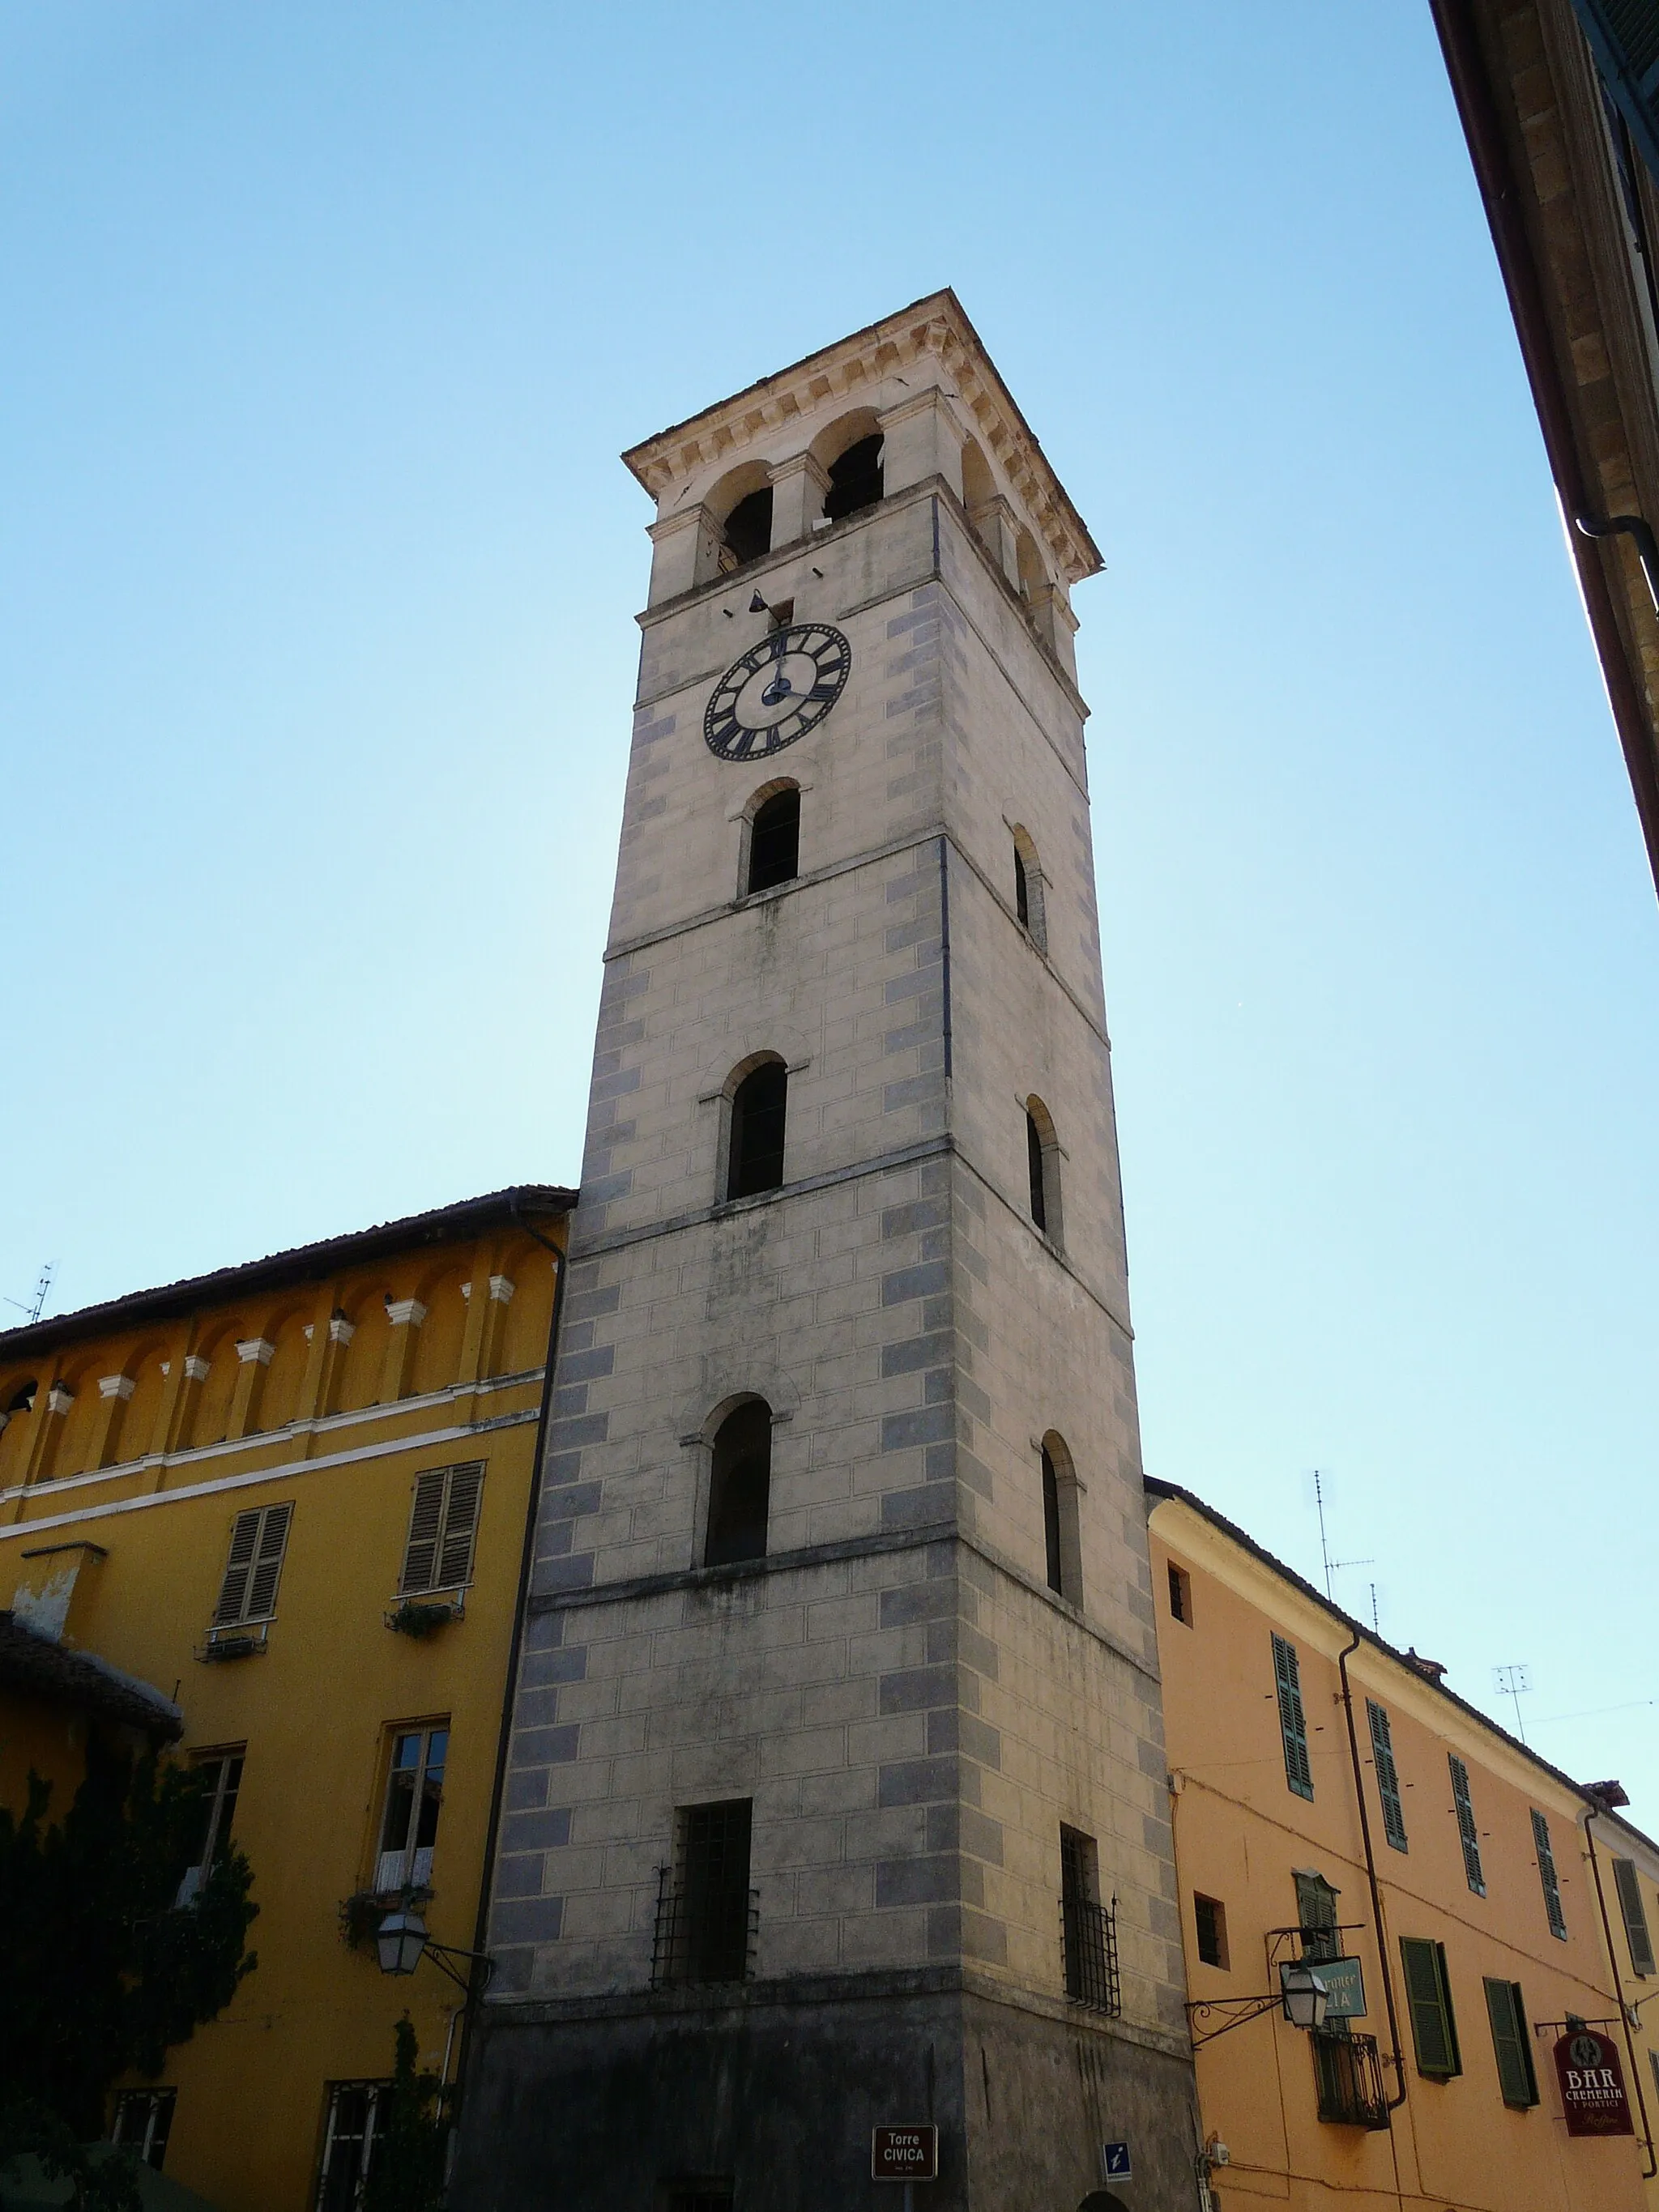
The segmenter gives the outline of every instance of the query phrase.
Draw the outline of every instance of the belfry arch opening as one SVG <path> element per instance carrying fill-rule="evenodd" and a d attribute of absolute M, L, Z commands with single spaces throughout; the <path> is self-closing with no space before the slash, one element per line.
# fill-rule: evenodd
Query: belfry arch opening
<path fill-rule="evenodd" d="M 712 1443 L 708 1512 L 704 1553 L 704 1564 L 714 1566 L 764 1558 L 767 1550 L 772 1440 L 772 1412 L 764 1400 L 749 1398 L 739 1404 L 721 1420 Z"/>
<path fill-rule="evenodd" d="M 764 467 L 752 461 L 732 471 L 708 495 L 707 505 L 719 521 L 720 534 L 719 564 L 720 574 L 729 574 L 770 551 L 774 492 Z"/>
<path fill-rule="evenodd" d="M 787 1073 L 782 1060 L 770 1054 L 744 1073 L 731 1094 L 726 1198 L 734 1200 L 778 1188 L 783 1184 L 787 1115 Z"/>

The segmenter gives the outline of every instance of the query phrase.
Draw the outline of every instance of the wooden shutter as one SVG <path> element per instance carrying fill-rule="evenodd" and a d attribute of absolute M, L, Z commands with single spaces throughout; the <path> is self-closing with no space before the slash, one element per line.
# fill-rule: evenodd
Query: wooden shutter
<path fill-rule="evenodd" d="M 1338 1934 L 1338 1891 L 1319 1873 L 1297 1870 L 1293 1873 L 1304 1959 L 1316 1962 L 1340 1956 L 1340 1947 Z"/>
<path fill-rule="evenodd" d="M 1655 175 L 1659 177 L 1659 12 L 1650 0 L 1571 0 L 1598 68 L 1641 155 Z"/>
<path fill-rule="evenodd" d="M 1401 1852 L 1408 1847 L 1398 1773 L 1392 1749 L 1390 1724 L 1387 1711 L 1375 1701 L 1367 1698 L 1367 1711 L 1378 1791 L 1382 1810 L 1386 1841 Z"/>
<path fill-rule="evenodd" d="M 1442 2079 L 1462 2072 L 1443 1947 L 1429 1940 L 1401 1938 L 1401 1951 L 1418 2068 L 1425 2075 Z"/>
<path fill-rule="evenodd" d="M 399 1590 L 400 1595 L 424 1593 L 436 1586 L 434 1579 L 443 1522 L 443 1509 L 449 1470 L 441 1468 L 421 1472 L 416 1478 Z"/>
<path fill-rule="evenodd" d="M 1311 1801 L 1314 1793 L 1304 1706 L 1299 1685 L 1299 1665 L 1295 1648 L 1275 1632 L 1272 1638 L 1276 1686 L 1287 1783 L 1292 1792 Z"/>
<path fill-rule="evenodd" d="M 1550 1929 L 1556 1937 L 1565 1939 L 1566 1929 L 1547 1821 L 1544 1815 L 1535 1808 L 1531 1811 L 1531 1822 L 1536 1856 Z"/>
<path fill-rule="evenodd" d="M 1502 2097 L 1506 2105 L 1521 2109 L 1529 2108 L 1539 2101 L 1529 2048 L 1524 2005 L 1520 1985 L 1486 1977 L 1484 1984 Z"/>
<path fill-rule="evenodd" d="M 258 1508 L 236 1515 L 221 1593 L 212 1617 L 212 1626 L 216 1627 L 236 1624 L 245 1618 L 248 1588 L 263 1513 Z"/>
<path fill-rule="evenodd" d="M 1473 1807 L 1467 1766 L 1455 1754 L 1448 1754 L 1455 1811 L 1468 1884 L 1472 1892 L 1484 1897 L 1486 1892 Z"/>
<path fill-rule="evenodd" d="M 450 1470 L 443 1533 L 434 1588 L 442 1590 L 460 1589 L 470 1580 L 474 1542 L 478 1518 L 483 1467 L 482 1462 L 457 1467 Z"/>
<path fill-rule="evenodd" d="M 1626 1858 L 1613 1861 L 1614 1879 L 1634 1972 L 1640 1977 L 1649 1977 L 1655 1972 L 1655 1958 L 1636 1863 Z"/>
<path fill-rule="evenodd" d="M 249 1622 L 262 1622 L 273 1617 L 277 1589 L 293 1508 L 287 1503 L 264 1508 L 249 1582 L 247 1607 L 243 1618 Z"/>

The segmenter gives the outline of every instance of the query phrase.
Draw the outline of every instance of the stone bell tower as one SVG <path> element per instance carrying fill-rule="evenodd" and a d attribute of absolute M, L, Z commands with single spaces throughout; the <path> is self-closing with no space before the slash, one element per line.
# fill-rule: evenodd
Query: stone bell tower
<path fill-rule="evenodd" d="M 1131 2142 L 1135 2212 L 1192 2207 L 1195 2137 L 1135 1411 L 1124 1247 L 1070 588 L 1101 566 L 1096 547 L 952 293 L 921 301 L 644 442 L 625 459 L 658 507 L 628 788 L 493 1895 L 494 1979 L 474 2042 L 453 2200 L 467 2212 L 618 2206 L 653 2212 L 823 2212 L 895 2200 L 870 2179 L 872 2127 L 936 2125 L 939 2172 L 918 2208 L 1069 2212 L 1102 2188 L 1102 2141 Z"/>

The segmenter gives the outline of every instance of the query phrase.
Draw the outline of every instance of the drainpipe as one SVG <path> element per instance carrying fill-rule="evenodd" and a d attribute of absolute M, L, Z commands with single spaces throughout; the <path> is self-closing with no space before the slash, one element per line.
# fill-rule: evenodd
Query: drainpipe
<path fill-rule="evenodd" d="M 1641 2116 L 1648 2162 L 1644 2179 L 1653 2179 L 1659 2172 L 1659 2165 L 1631 2032 L 1630 2015 L 1626 2005 L 1617 1954 L 1609 1921 L 1592 1823 L 1604 1808 L 1595 1805 L 1585 1815 L 1584 1832 L 1589 1851 L 1600 1914 L 1620 2016 L 1620 2023 L 1633 2084 Z"/>
<path fill-rule="evenodd" d="M 565 1295 L 568 1255 L 539 1232 L 520 1207 L 520 1191 L 516 1186 L 508 1192 L 508 1208 L 516 1224 L 555 1257 L 556 1280 L 543 1388 L 536 1431 L 529 1498 L 505 1681 L 504 1699 L 485 1841 L 477 1907 L 471 1948 L 476 1954 L 485 1950 L 491 1879 L 502 1810 L 508 1756 L 511 1717 L 522 1651 L 526 1603 L 534 1559 L 547 1431 L 553 1389 L 555 1358 Z M 465 2100 L 465 2080 L 471 2052 L 471 2018 L 477 1990 L 471 1985 L 462 2011 L 462 2045 L 458 2063 L 458 2110 Z M 475 1984 L 478 1970 L 476 1960 L 469 1972 L 470 1984 Z"/>
<path fill-rule="evenodd" d="M 1354 1720 L 1352 1690 L 1347 1672 L 1347 1659 L 1363 1641 L 1357 1629 L 1350 1644 L 1339 1654 L 1339 1668 L 1352 1765 L 1392 2048 L 1390 2055 L 1399 2086 L 1399 2094 L 1389 2100 L 1387 2109 L 1393 2112 L 1407 2101 L 1407 2088 L 1397 2015 L 1369 1815 L 1363 1784 L 1363 1771 Z"/>

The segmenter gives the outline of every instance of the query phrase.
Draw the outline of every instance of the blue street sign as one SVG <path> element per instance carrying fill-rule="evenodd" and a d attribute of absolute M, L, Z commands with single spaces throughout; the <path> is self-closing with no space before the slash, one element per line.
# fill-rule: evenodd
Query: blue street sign
<path fill-rule="evenodd" d="M 1108 2179 L 1127 2179 L 1132 2178 L 1132 2168 L 1130 2147 L 1127 2142 L 1105 2142 L 1102 2146 L 1103 2175 Z"/>

